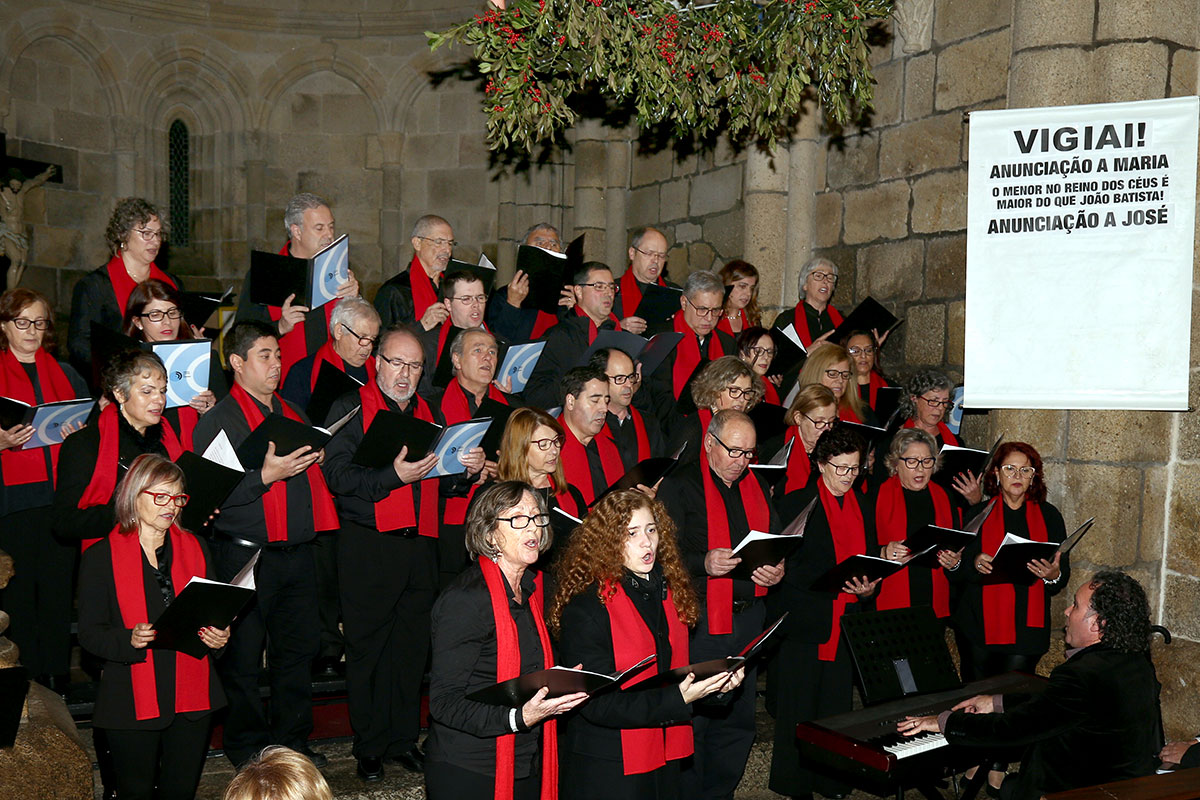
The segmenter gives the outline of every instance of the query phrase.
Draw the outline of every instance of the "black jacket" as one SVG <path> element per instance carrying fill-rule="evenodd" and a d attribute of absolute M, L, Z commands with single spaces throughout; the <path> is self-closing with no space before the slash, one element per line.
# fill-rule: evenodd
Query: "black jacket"
<path fill-rule="evenodd" d="M 642 388 L 634 398 L 634 405 L 651 413 L 656 417 L 665 435 L 670 439 L 686 414 L 691 413 L 694 408 L 689 389 L 685 387 L 686 397 L 680 402 L 674 394 L 673 381 L 674 368 L 678 350 L 677 346 L 650 375 L 644 376 Z M 693 377 L 707 362 L 703 355 L 708 352 L 708 339 L 715 335 L 725 355 L 737 355 L 735 340 L 723 331 L 714 329 L 705 340 L 704 346 L 700 348 L 701 362 L 693 372 Z M 695 336 L 689 332 L 685 336 Z"/>
<path fill-rule="evenodd" d="M 563 405 L 561 381 L 566 372 L 573 367 L 580 365 L 589 346 L 590 318 L 575 313 L 555 325 L 545 336 L 546 346 L 532 372 L 524 392 L 524 397 L 528 405 L 544 409 L 559 407 Z M 610 330 L 614 328 L 612 320 L 605 320 L 597 330 Z"/>
<path fill-rule="evenodd" d="M 392 325 L 400 323 L 412 325 L 417 321 L 414 315 L 414 308 L 410 270 L 416 266 L 411 262 L 408 269 L 397 274 L 380 286 L 374 300 L 374 304 L 381 318 L 381 330 L 385 330 Z"/>
<path fill-rule="evenodd" d="M 71 364 L 86 380 L 91 381 L 93 373 L 91 346 L 91 324 L 95 323 L 116 332 L 121 332 L 124 309 L 119 307 L 114 288 L 108 274 L 107 264 L 84 275 L 73 288 L 68 335 L 68 348 Z M 183 289 L 182 282 L 174 275 L 167 273 L 179 288 Z"/>
<path fill-rule="evenodd" d="M 606 418 L 606 426 L 621 455 L 622 461 L 627 471 L 639 462 L 638 454 L 637 423 L 631 413 L 622 424 L 610 410 Z M 653 416 L 634 409 L 638 411 L 646 434 L 650 457 L 663 457 L 671 454 L 675 450 L 668 450 L 657 421 Z M 690 450 L 697 450 L 699 439 L 685 450 L 685 457 Z"/>
<path fill-rule="evenodd" d="M 987 747 L 1024 746 L 1015 800 L 1035 800 L 1045 794 L 1153 774 L 1163 742 L 1159 719 L 1159 683 L 1147 653 L 1122 653 L 1100 643 L 1077 652 L 1053 670 L 1044 693 L 1032 695 L 1004 695 L 1003 713 L 969 714 L 961 710 L 950 714 L 944 732 L 950 744 Z"/>

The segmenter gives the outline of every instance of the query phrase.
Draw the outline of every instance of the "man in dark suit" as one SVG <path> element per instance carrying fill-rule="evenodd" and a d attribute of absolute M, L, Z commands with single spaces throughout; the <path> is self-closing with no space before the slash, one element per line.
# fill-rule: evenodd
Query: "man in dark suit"
<path fill-rule="evenodd" d="M 1154 773 L 1162 744 L 1159 685 L 1149 654 L 1150 618 L 1145 593 L 1136 580 L 1120 572 L 1105 570 L 1079 588 L 1065 614 L 1066 661 L 1054 669 L 1045 692 L 1033 695 L 979 695 L 938 716 L 910 717 L 897 725 L 901 733 L 909 736 L 921 731 L 942 731 L 951 744 L 987 747 L 1026 745 L 1020 773 L 1008 775 L 999 792 L 1003 800 L 1033 800 L 1050 793 Z"/>
<path fill-rule="evenodd" d="M 409 267 L 385 282 L 377 292 L 374 302 L 385 329 L 395 324 L 418 325 L 427 332 L 447 318 L 448 310 L 439 300 L 437 290 L 440 280 L 450 261 L 456 242 L 451 224 L 440 216 L 429 214 L 418 219 L 414 226 L 411 239 L 414 255 Z"/>
<path fill-rule="evenodd" d="M 618 348 L 600 348 L 592 356 L 588 365 L 602 369 L 609 377 L 610 399 L 606 423 L 609 432 L 619 451 L 626 470 L 651 457 L 663 456 L 666 446 L 656 419 L 652 416 L 646 416 L 632 406 L 632 402 L 641 382 L 641 366 L 636 366 L 628 354 Z"/>

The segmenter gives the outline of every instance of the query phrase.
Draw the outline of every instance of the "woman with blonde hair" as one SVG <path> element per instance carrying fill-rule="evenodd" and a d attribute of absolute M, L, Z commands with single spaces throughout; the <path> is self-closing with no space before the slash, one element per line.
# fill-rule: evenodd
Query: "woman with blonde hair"
<path fill-rule="evenodd" d="M 700 617 L 699 604 L 675 539 L 675 527 L 663 505 L 638 491 L 629 490 L 611 494 L 599 501 L 576 531 L 556 567 L 557 588 L 547 612 L 547 627 L 560 638 L 560 660 L 596 672 L 611 673 L 634 666 L 648 655 L 657 655 L 656 662 L 626 679 L 624 687 L 689 663 L 688 630 Z M 575 799 L 619 797 L 652 800 L 678 796 L 680 761 L 692 755 L 691 705 L 700 699 L 738 687 L 744 675 L 741 670 L 699 680 L 691 673 L 678 682 L 632 692 L 616 691 L 591 698 L 567 724 L 561 743 L 562 797 Z"/>
<path fill-rule="evenodd" d="M 509 418 L 501 440 L 496 478 L 501 481 L 519 481 L 529 484 L 550 510 L 557 507 L 580 519 L 588 510 L 581 492 L 575 487 L 567 484 L 563 472 L 561 453 L 565 435 L 562 426 L 556 419 L 540 409 L 523 408 L 516 410 Z"/>
<path fill-rule="evenodd" d="M 838 417 L 846 421 L 862 424 L 874 424 L 876 420 L 873 412 L 862 400 L 856 388 L 857 384 L 856 367 L 847 350 L 842 346 L 826 342 L 811 349 L 798 378 L 799 386 L 816 383 L 826 386 L 832 391 L 838 403 Z"/>
<path fill-rule="evenodd" d="M 272 746 L 264 749 L 259 755 L 243 766 L 227 787 L 222 800 L 333 800 L 333 795 L 324 777 L 308 758 L 298 752 L 282 746 Z"/>

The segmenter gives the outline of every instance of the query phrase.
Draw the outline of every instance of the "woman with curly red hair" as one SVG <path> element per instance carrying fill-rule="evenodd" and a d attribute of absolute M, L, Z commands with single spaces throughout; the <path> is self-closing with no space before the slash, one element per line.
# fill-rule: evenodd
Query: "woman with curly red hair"
<path fill-rule="evenodd" d="M 597 503 L 573 535 L 557 566 L 557 589 L 547 613 L 547 625 L 560 639 L 561 663 L 579 664 L 594 672 L 611 673 L 631 667 L 649 655 L 657 655 L 656 662 L 625 681 L 626 687 L 652 675 L 688 665 L 688 630 L 699 618 L 699 604 L 676 543 L 674 526 L 663 504 L 633 490 L 610 494 Z M 742 670 L 699 680 L 691 673 L 677 684 L 630 692 L 618 691 L 591 698 L 567 724 L 561 747 L 563 799 L 622 797 L 653 800 L 678 796 L 680 762 L 692 754 L 691 704 L 713 693 L 731 690 L 741 684 Z"/>

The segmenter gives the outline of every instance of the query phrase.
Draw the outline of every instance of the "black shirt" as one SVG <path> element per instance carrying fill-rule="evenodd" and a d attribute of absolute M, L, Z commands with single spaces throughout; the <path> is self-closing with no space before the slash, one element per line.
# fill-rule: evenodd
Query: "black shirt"
<path fill-rule="evenodd" d="M 635 406 L 654 415 L 666 436 L 671 437 L 686 414 L 691 413 L 695 407 L 690 394 L 690 388 L 686 384 L 678 400 L 674 393 L 674 367 L 679 350 L 677 346 L 650 375 L 644 377 L 642 388 L 634 397 Z M 706 358 L 712 337 L 716 336 L 724 355 L 736 355 L 736 346 L 733 338 L 723 331 L 715 330 L 702 339 L 693 333 L 683 334 L 695 338 L 702 358 L 689 377 L 693 377 L 711 360 Z"/>
<path fill-rule="evenodd" d="M 549 409 L 562 406 L 563 400 L 560 384 L 563 377 L 569 369 L 582 363 L 581 359 L 590 345 L 589 338 L 591 321 L 588 317 L 576 314 L 557 323 L 545 336 L 546 346 L 532 372 L 524 392 L 524 397 L 530 405 L 544 409 Z M 598 330 L 613 330 L 615 326 L 611 319 L 603 322 L 598 326 Z"/>
<path fill-rule="evenodd" d="M 309 405 L 312 399 L 312 374 L 316 358 L 315 351 L 299 361 L 288 370 L 287 376 L 280 391 L 280 395 L 289 402 L 303 410 L 307 413 Z M 364 384 L 368 378 L 368 373 L 365 365 L 356 367 L 341 360 L 343 370 L 346 374 Z M 321 424 L 324 420 L 316 420 L 317 424 Z M 333 417 L 333 421 L 339 418 Z"/>
<path fill-rule="evenodd" d="M 623 421 L 610 411 L 607 415 L 606 425 L 620 453 L 626 472 L 638 463 L 638 438 L 637 425 L 631 412 Z M 650 457 L 660 457 L 666 455 L 666 447 L 657 420 L 651 415 L 641 413 L 642 421 L 648 443 Z"/>

